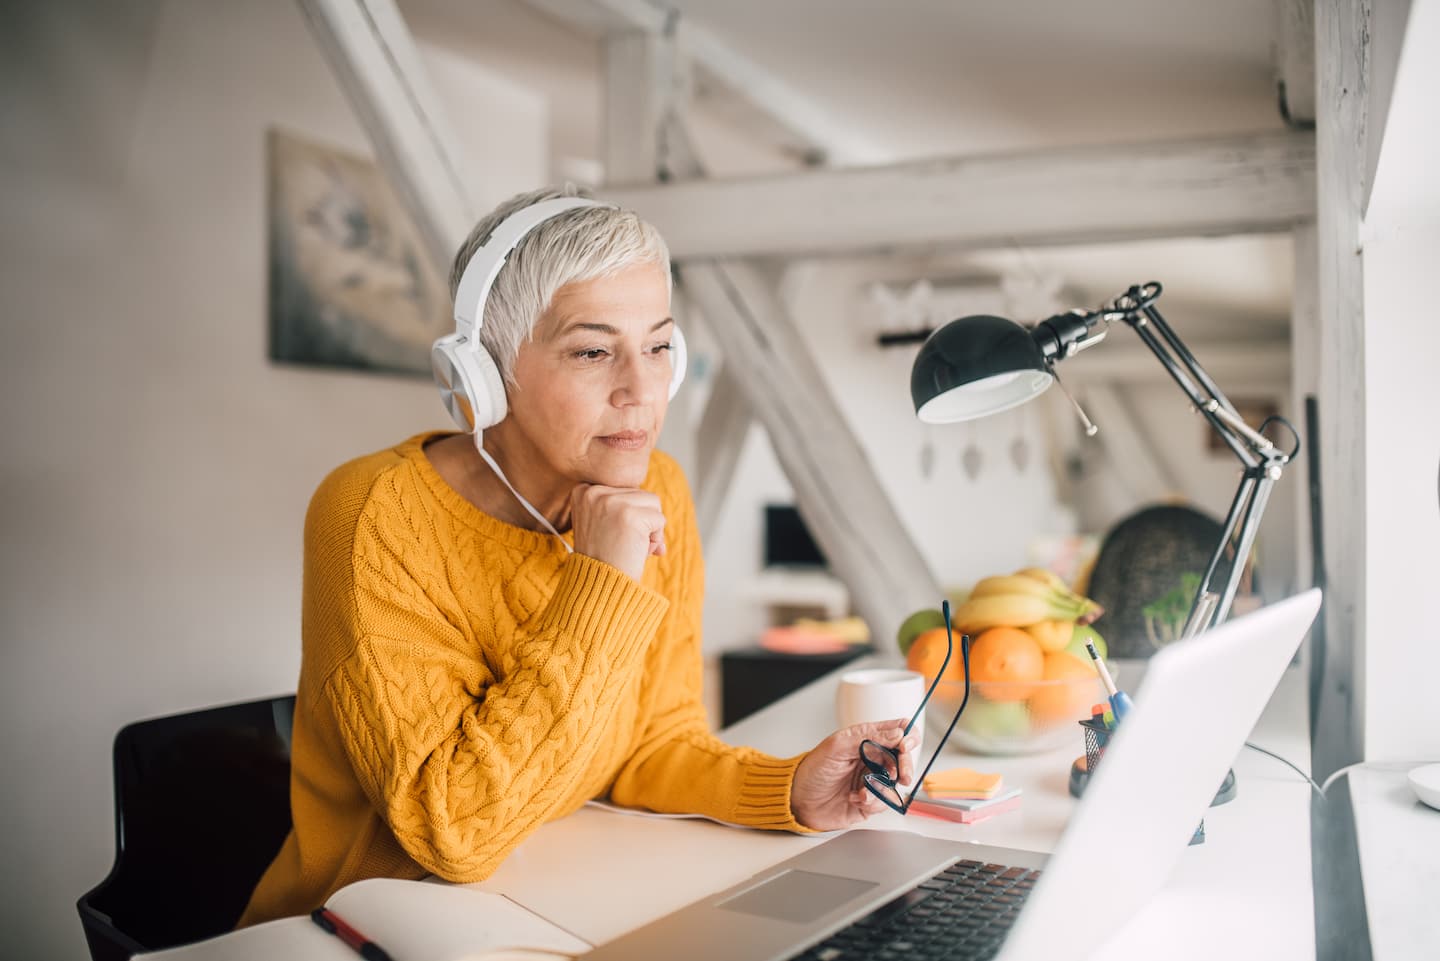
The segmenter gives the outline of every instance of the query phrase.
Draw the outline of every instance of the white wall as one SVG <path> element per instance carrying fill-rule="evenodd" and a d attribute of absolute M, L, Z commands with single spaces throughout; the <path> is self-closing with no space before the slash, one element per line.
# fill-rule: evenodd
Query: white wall
<path fill-rule="evenodd" d="M 275 366 L 266 357 L 265 130 L 271 125 L 368 155 L 365 138 L 291 0 L 7 4 L 0 203 L 0 413 L 5 454 L 0 474 L 0 700 L 5 736 L 0 739 L 0 858 L 0 957 L 78 958 L 86 955 L 74 899 L 106 875 L 114 851 L 109 743 L 118 727 L 136 718 L 293 690 L 297 668 L 301 522 L 311 490 L 328 469 L 350 457 L 444 423 L 444 413 L 427 381 Z M 549 169 L 545 103 L 536 95 L 451 56 L 433 60 L 434 80 L 454 90 L 454 122 L 484 165 L 477 192 L 490 202 L 539 182 Z"/>
<path fill-rule="evenodd" d="M 1435 399 L 1436 358 L 1440 356 L 1440 327 L 1435 318 L 1435 270 L 1440 261 L 1440 189 L 1434 174 L 1440 163 L 1440 137 L 1432 104 L 1440 79 L 1434 51 L 1440 50 L 1440 2 L 1418 2 L 1412 5 L 1362 234 L 1364 263 L 1366 470 L 1364 753 L 1366 760 L 1418 761 L 1440 759 L 1440 718 L 1435 679 L 1440 676 L 1440 627 L 1427 610 L 1440 579 L 1440 436 Z"/>

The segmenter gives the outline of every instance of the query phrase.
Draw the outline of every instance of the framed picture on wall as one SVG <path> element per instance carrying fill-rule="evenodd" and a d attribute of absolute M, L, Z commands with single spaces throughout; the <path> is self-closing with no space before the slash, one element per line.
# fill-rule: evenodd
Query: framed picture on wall
<path fill-rule="evenodd" d="M 267 135 L 269 244 L 269 349 L 271 359 L 280 362 L 430 376 L 429 351 L 432 341 L 453 329 L 446 282 L 426 258 L 416 230 L 373 162 L 354 154 L 273 129 Z"/>

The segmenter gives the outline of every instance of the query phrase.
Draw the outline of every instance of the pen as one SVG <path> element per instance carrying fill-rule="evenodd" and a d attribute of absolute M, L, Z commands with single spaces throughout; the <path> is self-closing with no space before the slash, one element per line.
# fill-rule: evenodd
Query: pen
<path fill-rule="evenodd" d="M 336 936 L 367 961 L 393 961 L 389 955 L 375 943 L 370 941 L 333 912 L 323 906 L 310 912 L 312 920 L 324 930 Z"/>
<path fill-rule="evenodd" d="M 1093 661 L 1101 677 L 1108 694 L 1115 718 L 1116 723 L 1122 720 L 1132 705 L 1129 696 L 1123 692 L 1119 691 L 1105 664 L 1101 659 L 1092 641 L 1087 641 L 1085 646 Z"/>

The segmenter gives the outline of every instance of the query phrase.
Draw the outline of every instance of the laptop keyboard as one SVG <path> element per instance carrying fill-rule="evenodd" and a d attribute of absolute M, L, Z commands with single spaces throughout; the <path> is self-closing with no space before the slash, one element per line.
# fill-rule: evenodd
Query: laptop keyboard
<path fill-rule="evenodd" d="M 796 957 L 796 961 L 842 961 L 846 959 L 921 961 L 925 959 L 986 959 L 994 956 L 1038 877 L 1040 871 L 964 859 Z"/>

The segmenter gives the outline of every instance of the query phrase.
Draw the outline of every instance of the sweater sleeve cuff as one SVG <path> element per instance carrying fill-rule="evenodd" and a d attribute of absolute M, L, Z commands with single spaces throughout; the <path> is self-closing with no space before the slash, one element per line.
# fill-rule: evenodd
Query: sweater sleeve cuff
<path fill-rule="evenodd" d="M 666 598 L 638 583 L 617 568 L 588 556 L 576 553 L 569 556 L 562 567 L 560 580 L 539 622 L 542 633 L 579 639 L 587 646 L 612 650 L 619 658 L 627 658 L 646 647 L 655 635 L 669 604 Z"/>
<path fill-rule="evenodd" d="M 806 755 L 802 754 L 784 760 L 757 753 L 748 761 L 744 778 L 734 812 L 733 822 L 747 826 L 807 834 L 817 833 L 797 822 L 791 809 L 791 790 L 796 768 Z"/>

